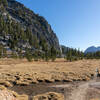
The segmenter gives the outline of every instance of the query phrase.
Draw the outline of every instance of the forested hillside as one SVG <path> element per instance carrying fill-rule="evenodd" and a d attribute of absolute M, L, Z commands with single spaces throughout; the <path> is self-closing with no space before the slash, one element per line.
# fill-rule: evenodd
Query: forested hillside
<path fill-rule="evenodd" d="M 33 54 L 37 54 L 35 53 L 38 52 L 37 55 L 40 55 L 40 53 L 45 56 L 49 55 L 52 56 L 52 52 L 60 52 L 60 48 L 57 36 L 56 35 L 51 28 L 51 27 L 45 19 L 41 16 L 40 16 L 27 8 L 25 6 L 14 0 L 0 0 L 0 44 L 2 48 L 1 49 L 1 55 L 5 53 L 2 53 L 7 50 L 9 53 L 9 51 L 18 55 L 22 54 L 26 54 L 30 52 Z"/>

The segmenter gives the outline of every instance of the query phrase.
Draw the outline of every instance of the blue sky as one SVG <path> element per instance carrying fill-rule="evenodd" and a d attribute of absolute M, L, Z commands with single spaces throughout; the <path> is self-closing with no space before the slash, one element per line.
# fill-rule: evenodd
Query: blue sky
<path fill-rule="evenodd" d="M 65 45 L 69 47 L 80 48 L 81 50 L 85 50 L 87 47 L 92 46 L 100 46 L 100 0 L 16 0 L 18 1 L 24 4 L 24 5 L 40 15 L 45 17 L 46 19 L 52 27 L 54 31 L 59 39 L 60 44 L 61 44 Z"/>

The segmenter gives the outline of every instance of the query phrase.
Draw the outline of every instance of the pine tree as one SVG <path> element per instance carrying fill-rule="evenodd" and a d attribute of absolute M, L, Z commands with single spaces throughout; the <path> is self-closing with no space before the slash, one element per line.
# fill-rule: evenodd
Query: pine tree
<path fill-rule="evenodd" d="M 34 60 L 34 61 L 38 61 L 39 59 L 38 51 L 35 51 L 33 56 Z"/>
<path fill-rule="evenodd" d="M 69 49 L 66 55 L 66 60 L 71 61 L 72 61 L 72 51 L 70 50 Z"/>
<path fill-rule="evenodd" d="M 53 45 L 51 48 L 51 60 L 54 61 L 56 60 L 57 52 L 55 48 L 54 47 Z"/>
<path fill-rule="evenodd" d="M 33 57 L 30 50 L 28 49 L 26 49 L 26 53 L 25 56 L 28 61 L 31 62 Z"/>

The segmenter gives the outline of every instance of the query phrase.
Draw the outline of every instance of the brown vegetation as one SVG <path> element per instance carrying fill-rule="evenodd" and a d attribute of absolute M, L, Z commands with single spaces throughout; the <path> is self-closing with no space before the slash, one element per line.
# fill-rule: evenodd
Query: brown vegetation
<path fill-rule="evenodd" d="M 28 97 L 29 96 L 24 94 L 20 95 L 13 91 L 11 91 L 4 87 L 5 86 L 0 86 L 0 100 L 29 100 Z M 64 100 L 64 97 L 61 93 L 49 92 L 47 93 L 46 93 L 38 95 L 32 97 L 32 100 Z"/>
<path fill-rule="evenodd" d="M 3 84 L 8 87 L 14 85 L 26 85 L 35 83 L 44 82 L 50 82 L 67 81 L 72 81 L 89 80 L 95 73 L 95 71 L 98 66 L 99 69 L 100 64 L 100 60 L 82 60 L 74 62 L 67 62 L 62 59 L 58 59 L 54 62 L 45 62 L 41 61 L 35 62 L 27 62 L 27 60 L 11 59 L 1 59 L 0 62 L 0 75 L 0 84 Z"/>
<path fill-rule="evenodd" d="M 36 61 L 30 62 L 29 62 L 25 59 L 0 59 L 0 90 L 4 90 L 5 88 L 5 87 L 9 89 L 16 85 L 19 86 L 28 86 L 32 84 L 34 85 L 35 84 L 43 82 L 49 83 L 54 82 L 64 82 L 81 81 L 85 81 L 90 80 L 95 73 L 96 68 L 100 68 L 100 60 L 83 60 L 72 62 L 67 62 L 63 59 L 58 59 L 54 62 L 48 62 L 40 61 L 34 62 Z M 11 91 L 14 96 L 15 97 L 19 100 L 28 100 L 28 95 L 26 94 L 20 94 L 13 91 Z M 50 97 L 50 95 L 48 91 L 46 94 L 44 93 L 40 95 L 33 97 L 33 100 L 40 100 L 41 97 L 46 98 L 46 100 L 48 100 L 48 97 Z M 62 98 L 56 100 L 63 100 L 61 94 L 58 93 L 58 96 L 56 93 L 52 96 L 56 98 L 60 96 Z"/>

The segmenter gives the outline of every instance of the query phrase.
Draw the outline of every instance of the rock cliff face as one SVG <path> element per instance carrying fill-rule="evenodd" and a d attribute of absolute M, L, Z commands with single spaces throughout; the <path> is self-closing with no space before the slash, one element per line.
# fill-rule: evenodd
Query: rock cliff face
<path fill-rule="evenodd" d="M 1 7 L 0 10 L 0 14 L 2 14 L 4 16 L 9 16 L 10 19 L 14 21 L 14 22 L 19 24 L 21 27 L 22 29 L 23 27 L 24 31 L 28 28 L 34 37 L 34 34 L 37 38 L 39 43 L 43 40 L 45 40 L 49 47 L 54 46 L 58 51 L 59 49 L 59 43 L 58 39 L 56 35 L 53 31 L 51 27 L 45 19 L 45 17 L 44 19 L 41 15 L 40 17 L 39 15 L 34 13 L 34 12 L 27 8 L 22 4 L 14 0 L 3 0 L 7 2 L 6 6 L 3 8 L 6 10 L 1 10 Z"/>

